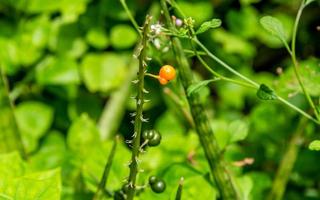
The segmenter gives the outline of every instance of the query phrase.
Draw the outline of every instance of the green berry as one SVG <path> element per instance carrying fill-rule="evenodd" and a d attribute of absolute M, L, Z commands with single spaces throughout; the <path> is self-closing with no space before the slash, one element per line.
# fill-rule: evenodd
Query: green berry
<path fill-rule="evenodd" d="M 145 140 L 149 139 L 147 140 L 149 140 L 153 138 L 155 134 L 156 131 L 154 130 L 145 130 L 142 134 L 142 138 Z"/>
<path fill-rule="evenodd" d="M 153 192 L 157 193 L 161 193 L 165 191 L 166 187 L 166 185 L 164 181 L 160 179 L 158 179 L 155 183 L 151 185 L 151 188 Z"/>
<path fill-rule="evenodd" d="M 156 176 L 150 176 L 149 179 L 149 184 L 152 185 L 158 181 L 156 180 L 158 180 Z"/>
<path fill-rule="evenodd" d="M 149 138 L 148 146 L 154 147 L 152 146 L 158 146 L 160 144 L 161 140 L 161 135 L 158 131 L 154 131 L 154 135 L 150 140 Z"/>

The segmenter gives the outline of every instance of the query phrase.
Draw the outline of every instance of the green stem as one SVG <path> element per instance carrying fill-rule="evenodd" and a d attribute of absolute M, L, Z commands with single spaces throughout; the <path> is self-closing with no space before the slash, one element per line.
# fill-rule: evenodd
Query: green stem
<path fill-rule="evenodd" d="M 181 97 L 180 97 L 171 90 L 170 88 L 166 87 L 163 90 L 163 91 L 169 99 L 173 100 L 172 101 L 176 106 L 180 110 L 179 113 L 181 112 L 186 120 L 190 126 L 190 127 L 195 128 L 195 125 L 191 114 L 190 113 L 190 108 L 182 102 Z"/>
<path fill-rule="evenodd" d="M 104 169 L 102 177 L 99 184 L 96 192 L 93 198 L 93 200 L 96 200 L 103 199 L 104 190 L 106 186 L 109 175 L 111 168 L 112 164 L 116 151 L 117 145 L 117 141 L 118 143 L 119 138 L 120 137 L 116 136 L 110 153 L 106 164 Z"/>
<path fill-rule="evenodd" d="M 101 138 L 104 140 L 113 136 L 117 131 L 120 125 L 122 117 L 124 116 L 125 110 L 125 105 L 129 96 L 130 90 L 131 81 L 136 77 L 137 70 L 136 66 L 137 62 L 133 59 L 131 59 L 129 66 L 129 68 L 128 77 L 119 90 L 112 93 L 110 98 L 104 108 L 98 123 Z"/>
<path fill-rule="evenodd" d="M 198 133 L 199 139 L 206 156 L 210 169 L 212 175 L 215 181 L 216 181 L 217 187 L 221 195 L 222 199 L 233 200 L 240 199 L 239 193 L 232 179 L 231 175 L 225 166 L 226 166 L 221 156 L 217 141 L 213 134 L 209 119 L 205 110 L 205 106 L 201 102 L 198 93 L 193 93 L 189 96 L 187 96 L 188 102 L 190 105 L 191 113 L 193 117 L 196 126 L 196 132 Z M 187 59 L 184 53 L 180 40 L 175 36 L 172 40 L 173 49 L 177 59 L 177 65 L 179 68 L 179 73 L 185 92 L 186 92 L 189 86 L 194 82 L 191 70 Z M 175 28 L 172 22 L 165 0 L 161 0 L 161 6 L 163 10 L 165 19 L 167 24 L 170 29 L 175 30 Z"/>
<path fill-rule="evenodd" d="M 235 70 L 227 64 L 211 53 L 195 36 L 193 39 L 193 41 L 196 43 L 206 52 L 209 57 L 210 57 L 222 66 L 237 76 L 249 83 L 253 86 L 258 89 L 259 88 L 259 84 L 248 78 L 237 71 Z"/>
<path fill-rule="evenodd" d="M 4 100 L 4 102 L 0 102 L 0 107 L 5 101 L 10 110 L 10 115 L 6 117 L 10 118 L 11 123 L 12 127 L 11 127 L 14 134 L 13 136 L 14 138 L 16 148 L 17 148 L 24 159 L 27 159 L 27 156 L 24 145 L 23 144 L 21 133 L 18 127 L 17 121 L 14 112 L 14 105 L 9 96 L 9 85 L 7 79 L 5 75 L 2 67 L 0 66 L 0 99 L 3 100 Z M 0 133 L 1 134 L 5 134 L 5 130 L 3 133 Z M 5 127 L 5 129 L 9 128 L 10 127 Z M 2 94 L 3 96 L 2 98 L 1 96 Z"/>
<path fill-rule="evenodd" d="M 127 193 L 127 200 L 131 200 L 134 198 L 136 187 L 136 179 L 138 172 L 138 161 L 140 150 L 140 146 L 141 134 L 143 114 L 144 96 L 144 80 L 146 68 L 146 53 L 148 38 L 149 28 L 151 17 L 147 15 L 143 28 L 142 32 L 141 45 L 140 43 L 142 49 L 139 56 L 138 55 L 139 61 L 138 84 L 137 88 L 136 107 L 137 107 L 134 126 L 134 136 L 133 140 L 132 153 L 131 162 L 129 166 L 130 170 L 128 181 L 129 189 Z"/>
<path fill-rule="evenodd" d="M 141 37 L 142 35 L 142 34 L 138 25 L 129 9 L 125 1 L 126 0 L 120 0 L 121 3 L 126 12 L 126 13 L 128 16 L 131 22 L 135 28 L 137 32 L 138 32 Z"/>
<path fill-rule="evenodd" d="M 283 195 L 284 195 L 287 183 L 288 183 L 289 177 L 291 173 L 297 158 L 298 153 L 301 145 L 301 141 L 303 140 L 303 135 L 305 127 L 307 123 L 307 122 L 306 118 L 301 118 L 298 127 L 295 132 L 292 136 L 289 142 L 278 169 L 276 173 L 275 179 L 274 179 L 271 191 L 268 196 L 267 200 L 279 200 L 283 199 Z"/>
<path fill-rule="evenodd" d="M 184 179 L 185 178 L 181 177 L 178 188 L 176 193 L 175 200 L 181 200 L 182 198 L 182 193 L 183 187 Z"/>
<path fill-rule="evenodd" d="M 192 39 L 206 52 L 209 57 L 216 61 L 228 70 L 239 77 L 243 79 L 253 86 L 252 88 L 259 89 L 259 84 L 255 82 L 247 77 L 238 72 L 228 65 L 211 53 L 197 38 Z M 296 106 L 292 104 L 286 100 L 281 97 L 277 95 L 276 95 L 278 100 L 288 106 L 301 114 L 314 122 L 318 124 L 320 124 L 320 120 L 315 119 L 310 115 Z"/>
<path fill-rule="evenodd" d="M 294 67 L 294 71 L 297 79 L 302 90 L 309 104 L 313 110 L 315 115 L 318 120 L 320 120 L 320 118 L 319 113 L 314 104 L 314 103 L 304 85 L 301 77 L 299 71 L 299 65 L 296 56 L 296 37 L 300 19 L 305 5 L 303 0 L 298 11 L 295 22 L 293 30 L 292 40 L 291 47 L 292 52 L 291 56 Z"/>

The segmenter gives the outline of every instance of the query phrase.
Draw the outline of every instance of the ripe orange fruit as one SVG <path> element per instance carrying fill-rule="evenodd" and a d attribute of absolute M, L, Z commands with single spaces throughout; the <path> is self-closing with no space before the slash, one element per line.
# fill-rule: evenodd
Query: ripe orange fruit
<path fill-rule="evenodd" d="M 160 78 L 164 79 L 168 81 L 172 80 L 174 79 L 176 75 L 176 71 L 175 68 L 170 65 L 165 65 L 163 66 L 162 66 L 159 72 L 159 74 Z"/>

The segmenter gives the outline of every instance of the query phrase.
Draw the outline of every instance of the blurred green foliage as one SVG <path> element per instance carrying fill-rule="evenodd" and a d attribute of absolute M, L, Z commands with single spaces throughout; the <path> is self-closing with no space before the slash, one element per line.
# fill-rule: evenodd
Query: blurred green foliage
<path fill-rule="evenodd" d="M 47 200 L 64 199 L 91 200 L 100 180 L 112 144 L 111 135 L 106 141 L 102 139 L 97 125 L 108 102 L 129 78 L 130 65 L 135 44 L 139 41 L 139 36 L 131 24 L 119 1 L 113 0 L 1 0 L 0 5 L 0 65 L 10 85 L 7 89 L 2 76 L 0 83 L 0 188 L 0 199 L 40 199 Z M 308 105 L 295 78 L 290 60 L 281 41 L 264 30 L 259 21 L 262 16 L 271 15 L 277 18 L 284 27 L 273 31 L 279 31 L 283 40 L 289 41 L 295 17 L 300 1 L 269 0 L 224 0 L 180 0 L 179 4 L 186 15 L 194 18 L 196 28 L 215 17 L 222 20 L 222 27 L 202 33 L 199 37 L 209 49 L 239 71 L 260 83 L 270 86 L 292 103 L 305 110 Z M 197 88 L 212 120 L 211 124 L 219 145 L 223 150 L 231 171 L 237 175 L 236 183 L 241 188 L 243 199 L 263 199 L 271 188 L 272 180 L 288 140 L 297 127 L 298 114 L 275 101 L 260 101 L 256 95 L 256 91 L 226 82 L 214 82 Z M 138 185 L 146 185 L 149 174 L 161 176 L 167 183 L 167 190 L 161 194 L 154 194 L 148 186 L 139 193 L 138 199 L 173 199 L 181 176 L 185 178 L 182 199 L 217 199 L 218 193 L 210 176 L 206 161 L 195 133 L 176 103 L 161 87 L 157 81 L 146 78 L 147 98 L 151 100 L 144 108 L 151 121 L 142 128 L 153 127 L 161 132 L 163 140 L 159 147 L 147 149 L 147 153 L 141 157 L 141 165 L 145 172 L 138 175 Z M 299 59 L 301 75 L 308 91 L 315 99 L 319 99 L 320 91 L 319 43 L 319 2 L 309 5 L 303 14 L 297 40 L 297 52 Z M 320 165 L 316 164 L 320 153 L 308 150 L 308 144 L 319 137 L 319 126 L 309 123 L 305 128 L 305 137 L 294 169 L 290 177 L 285 199 L 320 199 L 319 176 Z M 123 106 L 125 111 L 117 133 L 124 137 L 117 150 L 106 189 L 112 191 L 120 189 L 129 171 L 126 165 L 130 158 L 130 150 L 124 141 L 134 133 L 129 114 L 136 107 L 130 97 Z M 155 20 L 161 15 L 157 0 L 128 0 L 129 7 L 140 25 L 149 9 Z M 149 71 L 155 74 L 166 59 L 174 64 L 174 57 L 163 49 L 152 48 Z M 213 78 L 204 69 L 199 61 L 192 59 L 192 66 L 199 81 Z M 179 103 L 187 107 L 178 79 L 166 86 L 179 98 Z M 28 159 L 24 162 L 14 150 L 19 150 L 17 131 L 21 134 L 22 143 Z M 254 157 L 254 164 L 242 167 L 233 166 L 233 162 Z M 205 59 L 215 70 L 227 76 L 231 75 L 213 61 Z M 317 141 L 310 145 L 309 149 L 318 150 L 319 145 Z M 269 93 L 263 90 L 263 96 L 271 97 Z M 14 104 L 14 108 L 10 106 L 9 97 Z M 135 94 L 133 85 L 129 93 Z M 186 40 L 184 46 L 191 49 Z"/>

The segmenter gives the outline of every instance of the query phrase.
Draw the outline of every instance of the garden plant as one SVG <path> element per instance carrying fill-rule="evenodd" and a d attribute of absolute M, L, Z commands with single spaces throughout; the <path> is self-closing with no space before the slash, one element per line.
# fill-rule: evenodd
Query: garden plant
<path fill-rule="evenodd" d="M 0 7 L 0 200 L 52 200 L 65 199 L 166 200 L 215 200 L 281 200 L 320 199 L 319 153 L 320 149 L 320 44 L 320 1 L 314 0 L 272 1 L 252 0 L 77 0 L 72 1 L 60 0 L 2 0 Z"/>

